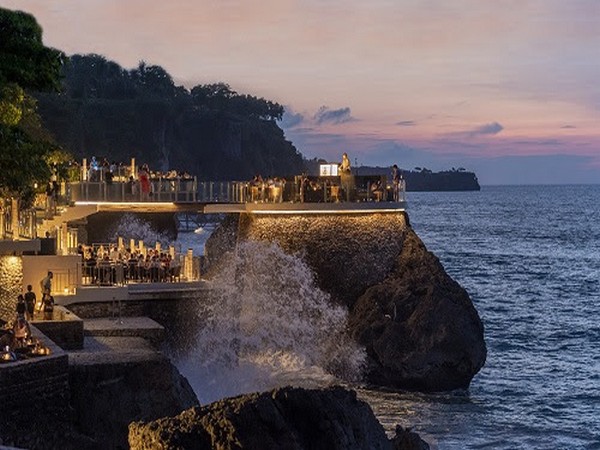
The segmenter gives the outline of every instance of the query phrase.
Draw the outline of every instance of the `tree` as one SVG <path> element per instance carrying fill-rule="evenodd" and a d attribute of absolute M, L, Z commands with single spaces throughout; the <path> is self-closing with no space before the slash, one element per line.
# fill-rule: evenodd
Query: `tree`
<path fill-rule="evenodd" d="M 35 183 L 43 184 L 49 179 L 50 171 L 46 158 L 52 146 L 44 134 L 35 110 L 35 101 L 27 94 L 26 90 L 57 90 L 60 82 L 60 69 L 63 59 L 63 54 L 57 50 L 45 47 L 42 42 L 42 30 L 33 16 L 25 13 L 12 11 L 0 8 L 0 194 L 4 197 L 10 196 L 18 199 L 21 208 L 29 206 L 33 199 Z"/>
<path fill-rule="evenodd" d="M 42 40 L 42 30 L 32 15 L 22 12 L 0 8 L 0 86 L 9 83 L 15 83 L 25 89 L 43 90 L 57 90 L 60 86 L 60 69 L 64 56 L 62 52 L 44 46 Z"/>

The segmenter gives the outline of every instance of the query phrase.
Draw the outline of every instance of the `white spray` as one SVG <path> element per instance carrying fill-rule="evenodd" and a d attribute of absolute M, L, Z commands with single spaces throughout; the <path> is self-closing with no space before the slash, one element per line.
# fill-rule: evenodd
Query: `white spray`
<path fill-rule="evenodd" d="M 360 379 L 366 355 L 346 334 L 347 311 L 345 307 L 332 305 L 328 295 L 317 287 L 312 271 L 299 257 L 286 254 L 277 245 L 261 242 L 248 242 L 239 244 L 235 255 L 229 255 L 223 270 L 211 281 L 212 295 L 201 314 L 204 319 L 195 351 L 177 365 L 188 379 L 202 403 L 237 394 L 268 389 L 284 385 L 311 387 L 321 386 L 340 381 L 356 381 Z"/>

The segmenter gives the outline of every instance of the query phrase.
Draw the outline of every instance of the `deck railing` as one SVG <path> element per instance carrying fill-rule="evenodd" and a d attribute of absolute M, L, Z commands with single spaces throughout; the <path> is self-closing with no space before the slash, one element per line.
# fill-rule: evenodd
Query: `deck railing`
<path fill-rule="evenodd" d="M 348 193 L 335 178 L 326 178 L 314 177 L 304 185 L 297 176 L 294 180 L 255 183 L 243 181 L 199 181 L 195 178 L 185 179 L 159 179 L 151 180 L 151 189 L 149 193 L 140 193 L 139 186 L 133 183 L 117 181 L 110 183 L 95 181 L 82 181 L 70 183 L 66 189 L 66 199 L 72 202 L 82 201 L 101 202 L 158 202 L 197 203 L 301 202 L 337 202 L 346 200 L 355 201 L 405 201 L 405 187 L 402 182 L 395 197 L 393 191 L 393 186 L 384 182 L 380 191 L 372 191 L 371 187 L 376 180 L 376 177 L 356 177 L 357 181 Z"/>

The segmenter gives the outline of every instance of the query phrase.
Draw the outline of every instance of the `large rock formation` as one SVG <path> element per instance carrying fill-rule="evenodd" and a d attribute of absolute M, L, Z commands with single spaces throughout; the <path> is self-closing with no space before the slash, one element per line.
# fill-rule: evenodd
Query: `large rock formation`
<path fill-rule="evenodd" d="M 486 357 L 486 349 L 483 337 L 483 325 L 466 291 L 447 275 L 436 256 L 428 251 L 413 230 L 408 228 L 402 250 L 393 273 L 383 282 L 368 289 L 357 301 L 351 313 L 350 330 L 357 340 L 366 347 L 371 362 L 369 376 L 370 380 L 381 385 L 428 391 L 448 390 L 468 387 L 470 381 L 483 365 Z"/>
<path fill-rule="evenodd" d="M 218 257 L 234 247 L 239 239 L 274 241 L 287 252 L 299 254 L 315 272 L 320 287 L 331 295 L 334 301 L 346 303 L 350 311 L 350 332 L 367 350 L 369 358 L 368 380 L 376 384 L 400 388 L 433 391 L 467 387 L 473 377 L 484 364 L 486 353 L 482 323 L 466 291 L 448 276 L 437 258 L 427 250 L 410 225 L 406 213 L 393 214 L 347 215 L 244 215 L 229 218 L 205 246 L 210 265 L 218 265 Z"/>
<path fill-rule="evenodd" d="M 131 450 L 168 449 L 183 448 L 187 450 L 232 449 L 290 450 L 383 449 L 414 449 L 429 448 L 425 445 L 419 447 L 403 445 L 408 439 L 400 438 L 393 444 L 387 438 L 382 427 L 367 404 L 357 399 L 354 392 L 338 387 L 321 390 L 309 390 L 288 387 L 260 394 L 250 394 L 219 401 L 206 406 L 191 408 L 174 417 L 160 419 L 149 423 L 132 423 L 129 428 L 129 442 Z"/>
<path fill-rule="evenodd" d="M 199 403 L 189 383 L 163 354 L 152 349 L 143 339 L 134 337 L 94 337 L 86 339 L 86 350 L 70 354 L 69 382 L 71 389 L 71 406 L 77 413 L 73 423 L 77 430 L 93 439 L 99 448 L 127 448 L 127 426 L 134 420 L 151 420 L 169 415 L 173 415 Z"/>

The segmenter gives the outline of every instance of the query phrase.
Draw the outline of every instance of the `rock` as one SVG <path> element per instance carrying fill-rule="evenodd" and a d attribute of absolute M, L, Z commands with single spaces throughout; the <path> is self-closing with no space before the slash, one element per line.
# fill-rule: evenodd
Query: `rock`
<path fill-rule="evenodd" d="M 351 312 L 350 329 L 354 337 L 365 346 L 371 362 L 369 376 L 370 381 L 381 385 L 426 391 L 437 391 L 468 387 L 472 378 L 484 364 L 486 357 L 486 348 L 483 336 L 483 325 L 466 291 L 447 275 L 439 261 L 424 245 L 412 229 L 408 228 L 401 253 L 394 271 L 385 281 L 368 289 L 359 299 Z"/>
<path fill-rule="evenodd" d="M 395 432 L 395 436 L 391 439 L 393 446 L 394 450 L 430 450 L 430 446 L 423 440 L 420 437 L 417 433 L 413 432 L 408 428 L 404 428 L 397 424 Z"/>
<path fill-rule="evenodd" d="M 99 350 L 88 350 L 92 346 L 87 342 L 88 352 L 72 354 L 69 380 L 71 387 L 71 407 L 78 413 L 73 422 L 78 431 L 90 437 L 99 444 L 99 448 L 127 448 L 128 424 L 136 420 L 152 420 L 177 413 L 199 403 L 188 382 L 162 353 L 147 349 L 136 343 L 141 338 L 105 337 L 97 337 Z M 102 351 L 112 346 L 124 349 L 120 351 L 115 349 Z"/>
<path fill-rule="evenodd" d="M 299 254 L 314 271 L 319 287 L 332 296 L 333 302 L 346 304 L 350 311 L 350 332 L 357 341 L 366 347 L 369 358 L 368 381 L 379 385 L 412 390 L 432 391 L 466 388 L 485 362 L 486 354 L 482 323 L 466 291 L 447 274 L 437 258 L 427 250 L 411 227 L 406 213 L 392 214 L 307 216 L 303 215 L 276 216 L 244 214 L 230 218 L 209 240 L 206 247 L 211 266 L 217 265 L 220 256 L 233 248 L 239 239 L 275 242 L 288 253 Z"/>
<path fill-rule="evenodd" d="M 219 401 L 206 406 L 191 408 L 174 417 L 159 419 L 149 423 L 133 422 L 129 428 L 129 442 L 131 450 L 141 450 L 161 448 L 166 449 L 206 450 L 215 448 L 224 449 L 298 450 L 309 449 L 315 450 L 322 449 L 393 449 L 392 443 L 388 440 L 381 425 L 374 416 L 370 407 L 364 402 L 357 399 L 355 392 L 339 387 L 317 390 L 287 387 L 268 392 L 244 395 Z"/>
<path fill-rule="evenodd" d="M 228 218 L 211 236 L 205 246 L 205 253 L 212 268 L 218 268 L 220 256 L 232 250 L 239 239 L 275 242 L 288 254 L 300 254 L 308 265 L 314 270 L 319 286 L 333 297 L 335 302 L 339 302 L 351 307 L 361 294 L 369 287 L 379 283 L 391 272 L 402 248 L 402 243 L 407 225 L 407 216 L 403 214 L 375 214 L 365 215 L 262 215 L 242 214 Z"/>

